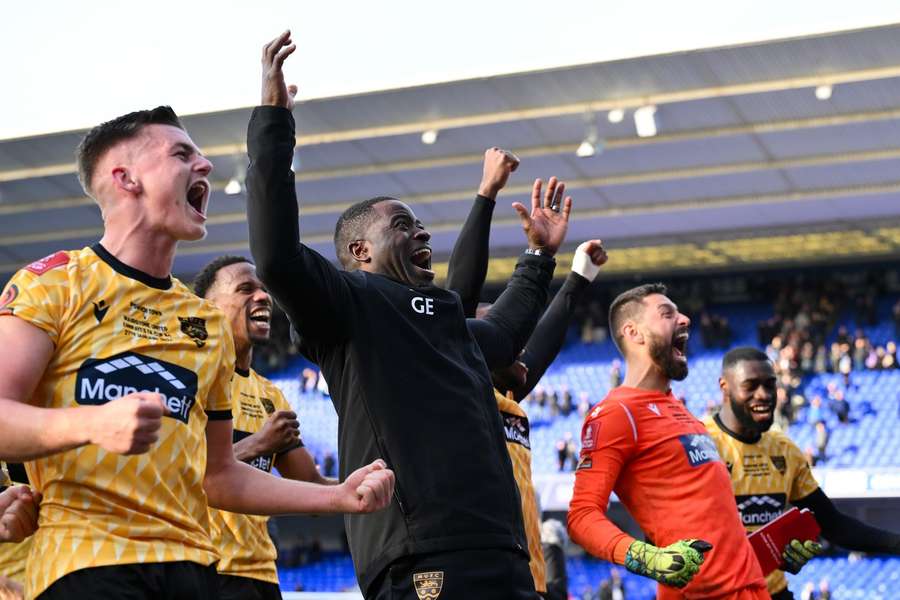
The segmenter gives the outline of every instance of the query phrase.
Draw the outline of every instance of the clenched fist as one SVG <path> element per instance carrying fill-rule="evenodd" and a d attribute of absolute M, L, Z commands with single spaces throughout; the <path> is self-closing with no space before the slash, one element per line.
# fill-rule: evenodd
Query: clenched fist
<path fill-rule="evenodd" d="M 500 190 L 505 186 L 511 173 L 518 168 L 520 162 L 514 153 L 494 147 L 485 151 L 483 175 L 478 194 L 491 199 L 495 199 Z"/>
<path fill-rule="evenodd" d="M 387 468 L 385 462 L 379 459 L 370 464 L 355 471 L 348 476 L 344 482 L 334 488 L 336 496 L 335 503 L 339 512 L 350 513 L 371 513 L 385 508 L 391 501 L 394 489 L 395 479 L 393 471 Z"/>
<path fill-rule="evenodd" d="M 299 423 L 295 412 L 287 410 L 280 410 L 275 412 L 268 418 L 259 432 L 255 434 L 258 438 L 258 444 L 257 455 L 267 455 L 277 453 L 299 442 Z"/>
<path fill-rule="evenodd" d="M 20 542 L 34 533 L 38 525 L 38 513 L 41 497 L 39 493 L 34 492 L 26 486 L 14 486 L 6 489 L 0 494 L 0 543 L 10 542 L 15 543 Z"/>
<path fill-rule="evenodd" d="M 94 413 L 86 424 L 89 429 L 89 441 L 108 451 L 120 454 L 139 454 L 147 452 L 158 439 L 158 433 L 162 424 L 162 418 L 167 412 L 162 396 L 158 393 L 146 392 L 134 392 L 96 408 Z"/>

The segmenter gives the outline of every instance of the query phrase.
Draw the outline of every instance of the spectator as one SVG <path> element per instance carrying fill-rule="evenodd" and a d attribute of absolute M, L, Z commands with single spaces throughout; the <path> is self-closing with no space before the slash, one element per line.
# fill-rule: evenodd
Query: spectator
<path fill-rule="evenodd" d="M 787 433 L 790 425 L 792 423 L 793 409 L 791 402 L 784 388 L 779 387 L 776 391 L 776 400 L 775 417 L 773 427 L 777 430 Z"/>
<path fill-rule="evenodd" d="M 836 390 L 831 401 L 831 410 L 837 417 L 840 423 L 844 424 L 849 423 L 849 418 L 850 406 L 842 390 Z"/>
<path fill-rule="evenodd" d="M 807 461 L 810 466 L 816 466 L 817 462 L 815 454 L 813 449 L 811 446 L 807 446 L 804 450 L 803 454 Z"/>
<path fill-rule="evenodd" d="M 900 299 L 893 305 L 893 315 L 895 330 L 895 337 L 900 339 Z"/>
<path fill-rule="evenodd" d="M 811 400 L 807 415 L 806 421 L 811 424 L 815 424 L 821 421 L 825 418 L 825 413 L 821 396 L 815 395 Z"/>
<path fill-rule="evenodd" d="M 812 342 L 807 341 L 803 345 L 800 354 L 800 369 L 803 374 L 808 374 L 814 372 L 814 363 L 816 352 Z"/>
<path fill-rule="evenodd" d="M 581 392 L 579 395 L 579 402 L 577 406 L 577 410 L 579 419 L 583 420 L 587 413 L 591 407 L 589 399 L 589 396 L 587 392 Z"/>
<path fill-rule="evenodd" d="M 541 539 L 546 568 L 546 583 L 547 591 L 543 598 L 547 600 L 568 600 L 568 583 L 565 550 L 568 541 L 568 537 L 565 525 L 556 519 L 548 519 L 541 524 Z"/>
<path fill-rule="evenodd" d="M 866 366 L 866 361 L 871 349 L 871 345 L 865 335 L 860 329 L 855 333 L 855 338 L 853 344 L 852 361 L 854 370 L 863 370 Z"/>
<path fill-rule="evenodd" d="M 823 374 L 827 372 L 828 368 L 828 359 L 826 347 L 823 345 L 819 345 L 816 350 L 814 359 L 813 370 L 816 374 Z"/>
<path fill-rule="evenodd" d="M 817 451 L 816 462 L 825 462 L 827 459 L 827 447 L 830 435 L 825 422 L 820 420 L 815 425 L 815 436 Z"/>
<path fill-rule="evenodd" d="M 888 341 L 885 348 L 886 352 L 882 362 L 882 368 L 886 370 L 897 368 L 897 347 L 895 341 Z"/>
<path fill-rule="evenodd" d="M 819 584 L 819 592 L 816 600 L 831 600 L 830 588 L 828 578 L 823 578 Z"/>
<path fill-rule="evenodd" d="M 815 585 L 811 582 L 807 582 L 804 586 L 801 592 L 800 596 L 800 600 L 816 600 L 815 593 Z"/>
<path fill-rule="evenodd" d="M 609 379 L 610 389 L 613 389 L 621 385 L 622 379 L 622 371 L 621 369 L 622 365 L 620 359 L 613 359 L 611 366 Z"/>
<path fill-rule="evenodd" d="M 323 459 L 323 475 L 326 477 L 336 477 L 336 460 L 334 454 L 330 452 L 326 452 Z"/>
<path fill-rule="evenodd" d="M 567 385 L 562 385 L 562 391 L 559 411 L 565 417 L 569 416 L 573 410 L 572 394 Z"/>
<path fill-rule="evenodd" d="M 850 382 L 850 374 L 852 370 L 852 362 L 849 351 L 850 349 L 848 344 L 842 344 L 840 348 L 841 350 L 841 356 L 839 362 L 839 373 L 843 376 L 844 386 L 849 388 Z"/>

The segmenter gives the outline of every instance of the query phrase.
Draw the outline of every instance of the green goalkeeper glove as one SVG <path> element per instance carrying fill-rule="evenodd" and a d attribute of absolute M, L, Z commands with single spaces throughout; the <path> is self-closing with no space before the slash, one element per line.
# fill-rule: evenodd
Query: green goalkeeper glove
<path fill-rule="evenodd" d="M 797 539 L 793 539 L 785 547 L 782 556 L 785 562 L 784 570 L 793 574 L 797 574 L 806 563 L 815 556 L 822 554 L 823 550 L 822 546 L 816 542 L 811 540 L 801 541 Z"/>
<path fill-rule="evenodd" d="M 699 569 L 704 560 L 704 553 L 712 550 L 712 545 L 705 541 L 696 539 L 688 539 L 678 541 L 664 548 L 660 548 L 650 544 L 636 540 L 629 546 L 625 559 L 624 566 L 631 572 L 654 579 L 663 584 L 678 587 L 683 587 L 688 584 Z"/>

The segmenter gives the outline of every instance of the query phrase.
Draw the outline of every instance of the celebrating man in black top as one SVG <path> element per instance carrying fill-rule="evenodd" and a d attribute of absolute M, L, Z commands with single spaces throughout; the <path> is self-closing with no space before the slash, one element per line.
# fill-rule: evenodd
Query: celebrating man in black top
<path fill-rule="evenodd" d="M 339 219 L 335 233 L 336 250 L 344 271 L 300 243 L 296 193 L 290 168 L 295 140 L 291 110 L 296 87 L 286 88 L 280 66 L 294 48 L 288 31 L 263 48 L 263 106 L 256 108 L 249 124 L 248 216 L 251 248 L 260 276 L 303 339 L 304 351 L 323 368 L 339 418 L 340 471 L 346 473 L 374 457 L 383 458 L 398 476 L 392 506 L 374 517 L 346 519 L 347 533 L 361 589 L 369 599 L 433 597 L 496 599 L 536 599 L 529 569 L 519 500 L 492 389 L 489 368 L 510 365 L 529 337 L 543 309 L 555 262 L 552 257 L 564 239 L 572 200 L 542 206 L 538 184 L 530 212 L 516 203 L 530 246 L 520 259 L 509 285 L 486 319 L 466 321 L 458 295 L 432 285 L 430 236 L 408 206 L 393 198 L 379 197 L 351 206 Z"/>

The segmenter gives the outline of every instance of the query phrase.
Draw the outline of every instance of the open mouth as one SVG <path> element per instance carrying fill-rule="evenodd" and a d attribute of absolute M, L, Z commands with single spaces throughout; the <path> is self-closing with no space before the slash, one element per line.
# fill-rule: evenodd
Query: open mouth
<path fill-rule="evenodd" d="M 270 309 L 266 308 L 261 308 L 253 310 L 250 314 L 250 320 L 254 322 L 263 324 L 268 325 L 271 319 L 271 313 Z"/>
<path fill-rule="evenodd" d="M 774 412 L 774 404 L 770 403 L 760 404 L 750 405 L 749 408 L 750 413 L 754 415 L 767 416 L 771 416 Z"/>
<path fill-rule="evenodd" d="M 413 252 L 410 257 L 411 263 L 416 267 L 433 275 L 433 271 L 431 269 L 431 261 L 432 253 L 431 249 L 427 247 L 423 247 Z"/>
<path fill-rule="evenodd" d="M 676 358 L 686 360 L 686 349 L 689 337 L 689 332 L 683 331 L 675 335 L 672 340 L 672 348 Z"/>
<path fill-rule="evenodd" d="M 199 214 L 205 217 L 206 206 L 209 194 L 209 183 L 203 180 L 200 180 L 193 183 L 188 190 L 187 195 L 187 203 Z"/>

